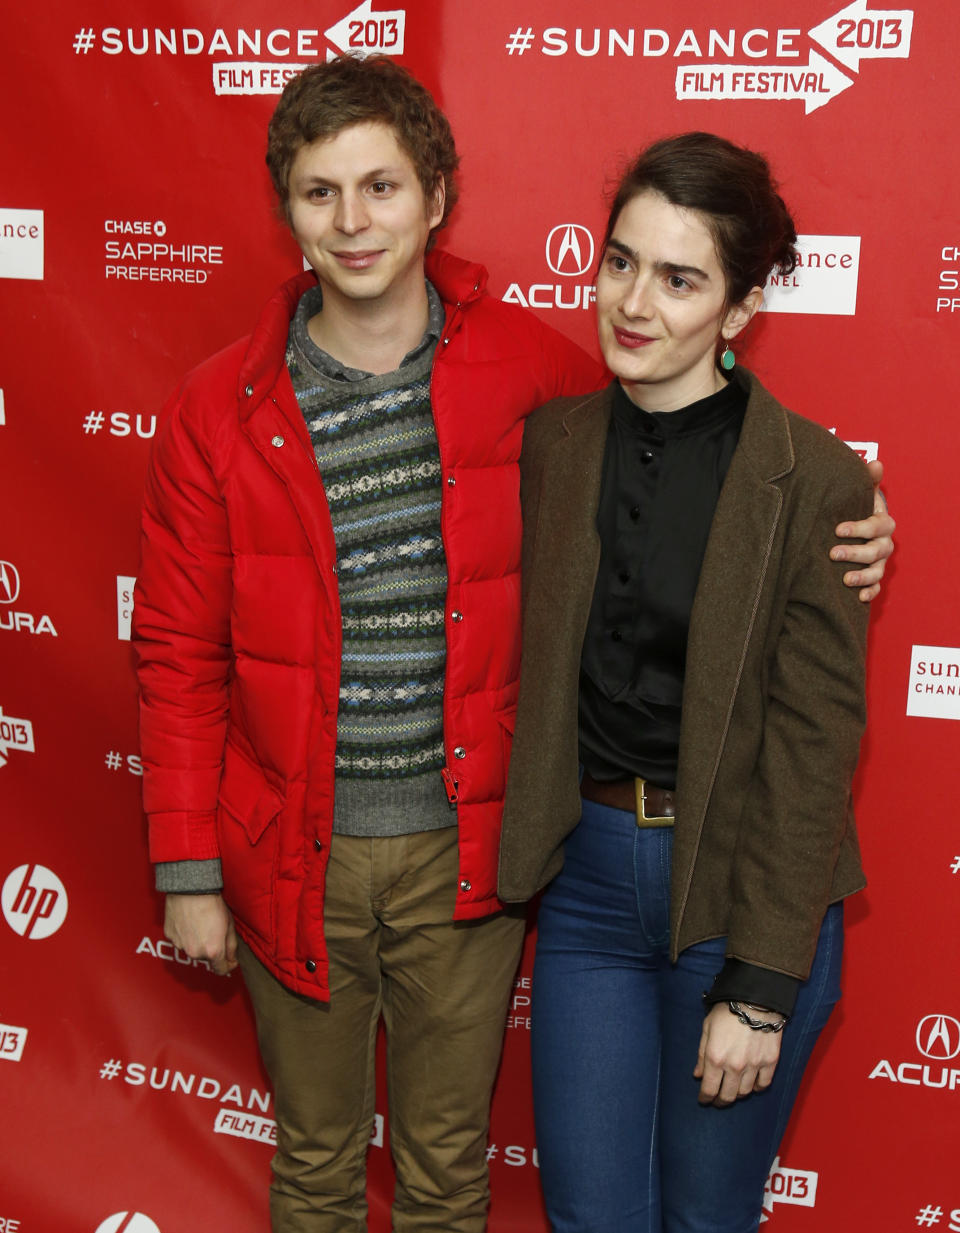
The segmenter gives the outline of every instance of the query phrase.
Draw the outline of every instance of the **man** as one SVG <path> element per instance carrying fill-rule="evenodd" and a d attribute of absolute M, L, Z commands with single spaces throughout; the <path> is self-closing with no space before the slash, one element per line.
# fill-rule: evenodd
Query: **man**
<path fill-rule="evenodd" d="M 173 400 L 148 473 L 135 621 L 141 687 L 145 796 L 158 889 L 167 892 L 166 933 L 177 946 L 226 972 L 240 962 L 255 1007 L 260 1045 L 275 1090 L 278 1143 L 271 1196 L 273 1228 L 289 1233 L 364 1229 L 365 1154 L 373 1117 L 375 1036 L 381 1014 L 387 1028 L 391 1147 L 397 1169 L 393 1230 L 480 1233 L 489 1201 L 485 1148 L 489 1103 L 524 922 L 503 910 L 495 895 L 498 836 L 518 676 L 520 522 L 517 467 L 524 416 L 550 397 L 595 389 L 604 375 L 583 352 L 523 311 L 487 296 L 483 268 L 428 249 L 455 202 L 457 154 L 447 121 L 425 89 L 389 59 L 341 59 L 309 69 L 289 83 L 270 124 L 268 163 L 287 221 L 313 270 L 283 284 L 251 335 L 198 368 Z M 864 563 L 890 549 L 883 543 L 844 550 Z M 888 532 L 890 521 L 873 519 L 848 533 Z M 853 578 L 870 587 L 883 568 Z"/>

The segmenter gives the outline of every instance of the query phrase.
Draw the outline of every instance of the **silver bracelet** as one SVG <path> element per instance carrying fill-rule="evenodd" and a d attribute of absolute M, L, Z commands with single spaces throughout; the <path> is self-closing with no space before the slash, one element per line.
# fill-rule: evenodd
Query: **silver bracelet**
<path fill-rule="evenodd" d="M 752 1030 L 773 1033 L 781 1032 L 787 1021 L 787 1016 L 782 1017 L 778 1022 L 770 1022 L 750 1017 L 738 1002 L 732 1000 L 727 1002 L 728 1009 L 737 1017 L 740 1022 L 747 1026 Z M 757 1009 L 755 1006 L 750 1009 Z"/>

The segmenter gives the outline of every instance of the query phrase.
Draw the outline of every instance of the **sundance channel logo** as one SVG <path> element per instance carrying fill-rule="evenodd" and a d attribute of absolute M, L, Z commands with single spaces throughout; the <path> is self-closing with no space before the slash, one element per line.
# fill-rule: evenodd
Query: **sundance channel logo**
<path fill-rule="evenodd" d="M 134 605 L 134 590 L 136 582 L 136 576 L 117 575 L 116 580 L 117 618 L 118 640 L 131 640 L 133 611 Z"/>
<path fill-rule="evenodd" d="M 960 720 L 960 648 L 920 645 L 912 647 L 912 655 L 908 691 L 906 714 L 910 716 Z"/>
<path fill-rule="evenodd" d="M 856 315 L 861 240 L 859 236 L 802 235 L 798 237 L 799 262 L 795 271 L 788 276 L 772 275 L 765 286 L 764 307 L 767 312 L 818 315 Z"/>
<path fill-rule="evenodd" d="M 0 278 L 35 280 L 42 280 L 44 276 L 44 215 L 43 210 L 0 208 Z"/>

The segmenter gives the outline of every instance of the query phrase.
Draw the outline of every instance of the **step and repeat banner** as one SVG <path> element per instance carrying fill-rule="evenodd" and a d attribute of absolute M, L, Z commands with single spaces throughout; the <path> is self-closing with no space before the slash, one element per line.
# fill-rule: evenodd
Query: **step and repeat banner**
<path fill-rule="evenodd" d="M 302 263 L 274 208 L 263 159 L 267 121 L 284 82 L 301 67 L 343 50 L 392 54 L 428 83 L 449 113 L 462 155 L 462 200 L 441 244 L 489 267 L 493 293 L 530 309 L 593 349 L 593 278 L 607 192 L 632 152 L 654 137 L 699 127 L 748 143 L 769 155 L 802 234 L 800 268 L 769 288 L 767 307 L 741 352 L 781 399 L 884 463 L 900 548 L 874 612 L 870 652 L 870 725 L 856 791 L 870 889 L 849 903 L 845 998 L 818 1050 L 797 1114 L 768 1183 L 764 1216 L 779 1233 L 960 1231 L 960 930 L 960 831 L 955 800 L 960 728 L 960 584 L 957 580 L 960 296 L 958 10 L 954 0 L 926 0 L 916 8 L 873 10 L 867 0 L 738 0 L 650 6 L 631 0 L 485 0 L 485 4 L 332 0 L 54 1 L 8 8 L 2 21 L 0 165 L 0 960 L 1 1233 L 259 1233 L 265 1228 L 274 1111 L 240 977 L 219 978 L 166 943 L 145 854 L 130 627 L 142 478 L 164 400 L 186 370 L 249 329 L 269 292 Z M 528 1080 L 530 949 L 513 996 L 489 1145 L 493 1233 L 543 1233 Z M 382 1096 L 370 1150 L 371 1230 L 386 1233 L 392 1182 Z"/>

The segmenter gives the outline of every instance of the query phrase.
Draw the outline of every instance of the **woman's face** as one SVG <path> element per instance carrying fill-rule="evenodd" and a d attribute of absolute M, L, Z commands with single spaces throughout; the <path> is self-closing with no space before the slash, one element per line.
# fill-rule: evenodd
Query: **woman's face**
<path fill-rule="evenodd" d="M 633 402 L 649 411 L 677 410 L 716 391 L 724 384 L 715 365 L 716 342 L 721 335 L 728 341 L 740 331 L 762 302 L 762 289 L 754 287 L 742 303 L 725 309 L 726 283 L 712 237 L 700 213 L 675 206 L 655 192 L 646 191 L 631 199 L 620 212 L 602 258 L 597 285 L 597 310 L 599 339 L 604 359 Z"/>

